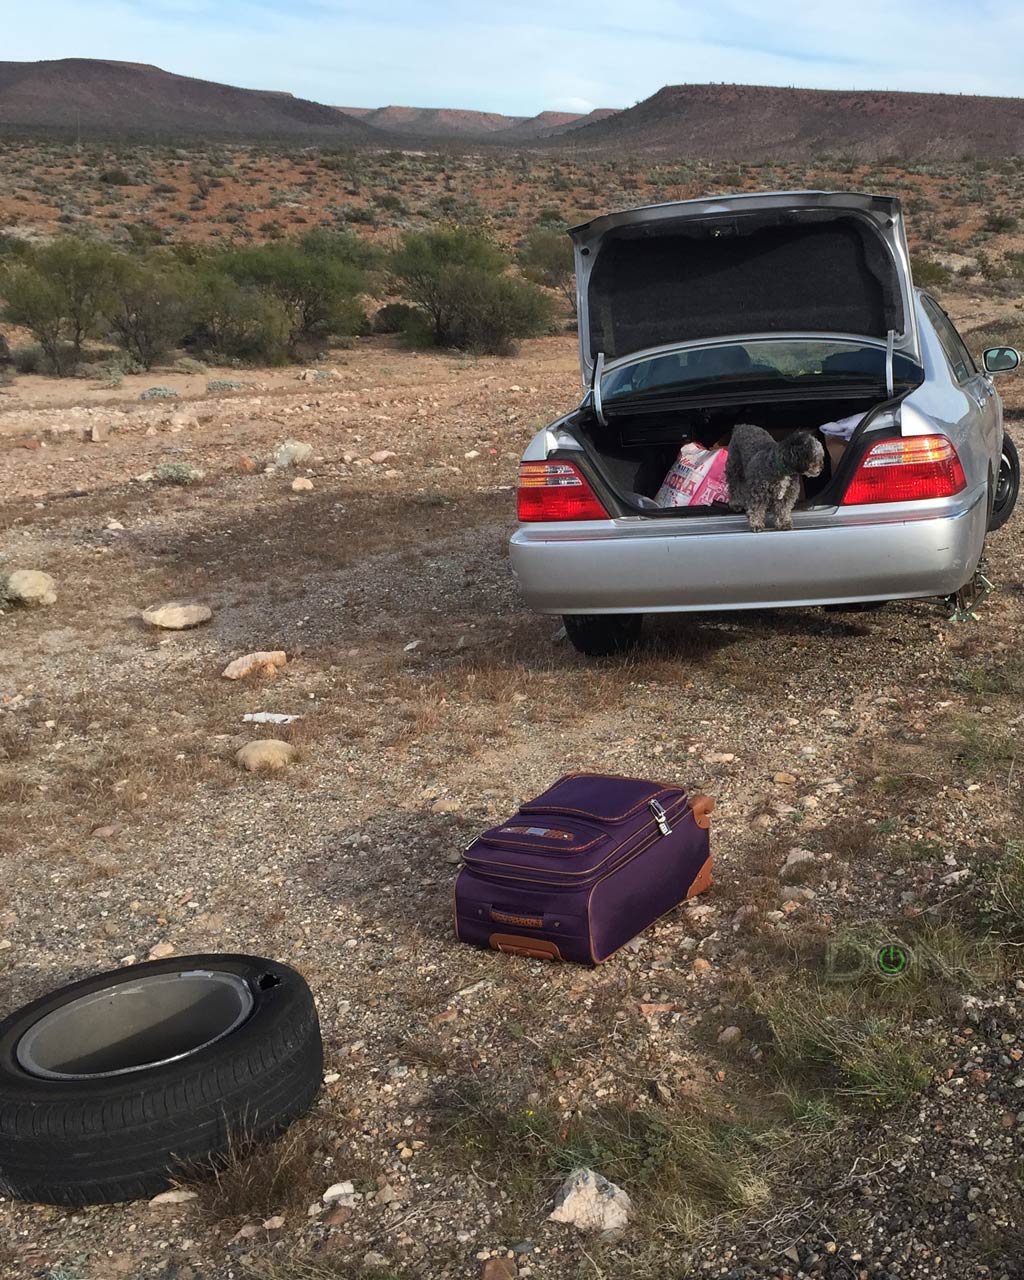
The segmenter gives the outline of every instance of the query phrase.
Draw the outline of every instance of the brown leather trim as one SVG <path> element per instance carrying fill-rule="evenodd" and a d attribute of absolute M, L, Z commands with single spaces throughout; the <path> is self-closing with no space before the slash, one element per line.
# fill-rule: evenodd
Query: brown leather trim
<path fill-rule="evenodd" d="M 713 858 L 710 854 L 695 877 L 686 895 L 688 900 L 697 896 L 712 886 L 713 882 L 712 876 Z"/>
<path fill-rule="evenodd" d="M 715 807 L 715 801 L 713 797 L 707 795 L 699 794 L 693 798 L 691 806 L 695 822 L 698 827 L 705 829 L 710 828 L 710 817 Z"/>
<path fill-rule="evenodd" d="M 490 947 L 503 953 L 538 959 L 557 960 L 562 959 L 558 946 L 553 942 L 542 939 L 534 939 L 508 934 L 493 933 L 489 938 Z"/>
<path fill-rule="evenodd" d="M 490 912 L 490 917 L 493 922 L 501 924 L 539 929 L 543 928 L 544 922 L 543 917 L 533 917 L 500 911 L 492 908 Z"/>

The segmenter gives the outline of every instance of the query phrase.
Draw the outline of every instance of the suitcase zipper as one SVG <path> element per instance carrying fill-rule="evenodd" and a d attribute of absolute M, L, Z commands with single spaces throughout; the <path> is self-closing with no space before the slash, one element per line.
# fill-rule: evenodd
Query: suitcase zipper
<path fill-rule="evenodd" d="M 662 835 L 667 835 L 671 833 L 672 828 L 669 822 L 668 817 L 663 807 L 657 799 L 651 799 L 649 803 L 649 808 L 655 819 Z"/>

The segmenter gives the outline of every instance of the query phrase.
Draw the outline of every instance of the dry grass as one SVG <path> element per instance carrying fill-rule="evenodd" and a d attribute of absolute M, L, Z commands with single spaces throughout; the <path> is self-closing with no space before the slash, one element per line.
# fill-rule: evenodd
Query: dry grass
<path fill-rule="evenodd" d="M 736 1124 L 707 1105 L 697 1110 L 651 1106 L 643 1109 L 615 1103 L 565 1118 L 552 1104 L 529 1105 L 498 1096 L 469 1079 L 456 1090 L 438 1097 L 434 1115 L 435 1143 L 443 1149 L 445 1159 L 462 1168 L 482 1167 L 514 1192 L 515 1202 L 523 1207 L 551 1196 L 562 1178 L 578 1166 L 599 1169 L 611 1180 L 627 1188 L 647 1230 L 691 1238 L 708 1219 L 763 1203 L 769 1193 L 765 1133 Z"/>
<path fill-rule="evenodd" d="M 200 1168 L 181 1180 L 198 1194 L 198 1206 L 203 1217 L 211 1225 L 240 1223 L 245 1220 L 264 1220 L 274 1215 L 304 1219 L 309 1205 L 318 1201 L 328 1182 L 333 1180 L 324 1163 L 324 1155 L 314 1121 L 308 1120 L 295 1124 L 273 1142 L 257 1141 L 244 1135 L 234 1137 L 227 1155 L 211 1169 Z"/>

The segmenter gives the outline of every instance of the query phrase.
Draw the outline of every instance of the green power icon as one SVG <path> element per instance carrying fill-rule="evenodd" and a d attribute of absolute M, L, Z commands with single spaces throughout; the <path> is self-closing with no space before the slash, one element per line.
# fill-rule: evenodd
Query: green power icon
<path fill-rule="evenodd" d="M 910 952 L 900 944 L 888 943 L 878 950 L 875 957 L 877 967 L 884 976 L 891 977 L 899 976 L 907 970 L 910 964 Z"/>

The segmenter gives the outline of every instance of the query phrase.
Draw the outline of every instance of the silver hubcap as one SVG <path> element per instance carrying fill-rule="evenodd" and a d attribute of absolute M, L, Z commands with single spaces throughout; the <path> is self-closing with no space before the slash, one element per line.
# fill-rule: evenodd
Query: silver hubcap
<path fill-rule="evenodd" d="M 115 1076 L 180 1060 L 221 1039 L 239 1027 L 250 1016 L 255 1001 L 248 985 L 237 976 L 222 972 L 194 971 L 154 975 L 114 986 L 83 996 L 44 1016 L 23 1035 L 16 1048 L 16 1059 L 24 1071 L 44 1079 L 77 1080 Z"/>

